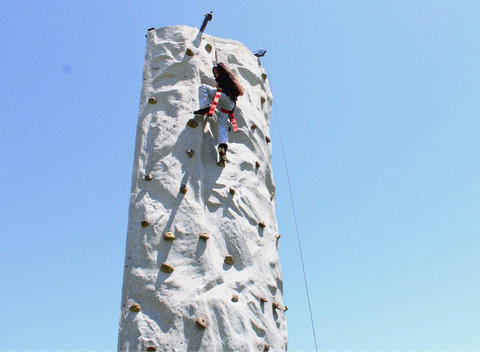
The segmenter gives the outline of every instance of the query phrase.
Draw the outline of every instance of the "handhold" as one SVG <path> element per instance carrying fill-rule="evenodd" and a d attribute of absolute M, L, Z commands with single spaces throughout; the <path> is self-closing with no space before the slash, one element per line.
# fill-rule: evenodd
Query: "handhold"
<path fill-rule="evenodd" d="M 160 266 L 160 270 L 163 272 L 168 274 L 173 272 L 174 270 L 174 268 L 168 264 L 166 263 L 164 263 Z"/>
<path fill-rule="evenodd" d="M 254 130 L 258 127 L 257 126 L 256 124 L 252 124 L 251 127 L 252 130 Z"/>
<path fill-rule="evenodd" d="M 200 232 L 199 237 L 204 240 L 208 240 L 209 239 L 209 235 L 205 232 Z"/>
<path fill-rule="evenodd" d="M 270 200 L 273 200 L 274 196 L 274 192 L 271 192 L 270 195 Z"/>
<path fill-rule="evenodd" d="M 263 302 L 267 302 L 268 300 L 264 297 L 260 297 L 260 301 Z"/>
<path fill-rule="evenodd" d="M 264 228 L 266 227 L 266 224 L 263 222 L 259 222 L 258 225 L 259 227 Z"/>
<path fill-rule="evenodd" d="M 264 104 L 266 100 L 265 97 L 262 96 L 261 99 L 261 104 Z"/>
<path fill-rule="evenodd" d="M 191 127 L 192 128 L 196 128 L 198 126 L 198 122 L 196 120 L 192 119 L 191 119 L 187 122 L 187 126 Z"/>
<path fill-rule="evenodd" d="M 164 233 L 164 239 L 167 240 L 171 240 L 175 239 L 175 235 L 171 232 L 168 232 Z"/>
<path fill-rule="evenodd" d="M 260 167 L 260 163 L 257 161 L 256 160 L 255 167 L 258 169 Z"/>
<path fill-rule="evenodd" d="M 186 185 L 182 185 L 180 189 L 180 192 L 184 194 L 188 193 L 187 192 L 188 188 Z"/>
<path fill-rule="evenodd" d="M 155 97 L 151 97 L 148 99 L 148 103 L 152 104 L 156 104 L 157 103 L 157 99 Z"/>
<path fill-rule="evenodd" d="M 207 322 L 206 318 L 200 317 L 199 316 L 196 320 L 196 324 L 200 327 L 202 328 L 206 328 L 207 326 Z"/>
<path fill-rule="evenodd" d="M 141 310 L 141 306 L 138 304 L 134 304 L 129 307 L 129 308 L 131 312 L 140 312 Z"/>
<path fill-rule="evenodd" d="M 289 308 L 285 305 L 283 309 L 285 311 L 289 310 L 287 309 Z"/>
<path fill-rule="evenodd" d="M 190 149 L 189 148 L 186 152 L 189 157 L 192 158 L 193 158 L 194 154 L 194 151 Z"/>
<path fill-rule="evenodd" d="M 211 44 L 207 43 L 205 46 L 205 50 L 209 53 L 211 53 L 211 52 L 213 48 Z"/>
<path fill-rule="evenodd" d="M 233 294 L 232 298 L 230 299 L 234 302 L 238 302 L 239 298 L 237 294 Z"/>
<path fill-rule="evenodd" d="M 270 346 L 267 342 L 264 347 L 264 351 L 269 351 L 270 350 Z"/>
<path fill-rule="evenodd" d="M 234 261 L 234 260 L 233 256 L 229 255 L 228 255 L 226 256 L 225 257 L 224 262 L 229 265 L 233 265 Z"/>
<path fill-rule="evenodd" d="M 154 177 L 150 174 L 148 174 L 145 176 L 145 180 L 147 181 L 151 181 L 153 178 Z"/>
<path fill-rule="evenodd" d="M 236 190 L 234 188 L 230 187 L 229 192 L 232 196 L 236 193 Z"/>
<path fill-rule="evenodd" d="M 266 73 L 262 73 L 262 78 L 265 79 L 267 78 L 267 74 Z"/>
<path fill-rule="evenodd" d="M 281 305 L 277 302 L 273 302 L 272 305 L 274 309 L 279 309 L 279 310 L 281 309 Z"/>
<path fill-rule="evenodd" d="M 266 136 L 265 135 L 265 139 L 267 143 L 270 143 L 271 141 L 270 137 Z"/>
<path fill-rule="evenodd" d="M 278 241 L 281 237 L 281 236 L 282 235 L 278 234 L 275 236 Z"/>
<path fill-rule="evenodd" d="M 145 227 L 149 226 L 150 222 L 146 220 L 142 220 L 141 222 L 141 226 L 144 227 Z"/>
<path fill-rule="evenodd" d="M 186 51 L 186 55 L 190 56 L 194 56 L 194 52 L 190 49 L 188 48 Z"/>
<path fill-rule="evenodd" d="M 156 352 L 156 347 L 152 346 L 148 346 L 150 347 L 147 347 L 147 352 Z"/>

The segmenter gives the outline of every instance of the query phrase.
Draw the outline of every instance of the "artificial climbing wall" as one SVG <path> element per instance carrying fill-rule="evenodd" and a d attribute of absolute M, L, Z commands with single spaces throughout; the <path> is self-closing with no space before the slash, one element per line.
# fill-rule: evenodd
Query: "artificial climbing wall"
<path fill-rule="evenodd" d="M 272 97 L 265 72 L 256 57 L 241 43 L 200 34 L 197 29 L 184 26 L 173 26 L 148 31 L 132 180 L 118 344 L 118 351 L 287 351 L 286 308 L 282 299 L 282 278 L 278 254 L 279 239 L 275 211 L 275 188 L 272 175 L 269 124 Z M 230 135 L 227 166 L 223 168 L 216 165 L 216 148 L 217 135 L 215 118 L 194 117 L 192 112 L 198 108 L 197 87 L 202 83 L 215 86 L 212 70 L 215 61 L 215 47 L 219 62 L 226 62 L 237 75 L 245 90 L 245 95 L 239 98 L 235 113 L 240 132 Z"/>

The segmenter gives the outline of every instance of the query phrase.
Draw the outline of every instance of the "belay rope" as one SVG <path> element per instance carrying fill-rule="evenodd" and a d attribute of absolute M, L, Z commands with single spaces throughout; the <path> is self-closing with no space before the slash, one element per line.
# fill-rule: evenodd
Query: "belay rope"
<path fill-rule="evenodd" d="M 297 218 L 296 213 L 291 183 L 289 173 L 286 155 L 281 130 L 276 104 L 273 104 L 280 140 L 286 173 L 288 183 L 291 202 L 293 212 L 296 231 L 297 239 L 301 262 L 304 281 L 305 288 L 306 292 L 309 311 L 311 324 L 315 347 L 315 351 L 318 352 L 317 342 L 312 311 L 310 297 L 307 280 L 302 250 Z M 265 59 L 265 65 L 268 71 L 267 64 Z M 273 94 L 273 89 L 271 89 L 271 90 Z M 272 86 L 270 83 L 270 87 Z"/>

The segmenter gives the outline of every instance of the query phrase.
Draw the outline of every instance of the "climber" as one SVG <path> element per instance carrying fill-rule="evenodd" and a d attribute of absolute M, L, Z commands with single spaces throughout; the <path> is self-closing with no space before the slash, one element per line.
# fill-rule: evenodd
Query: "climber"
<path fill-rule="evenodd" d="M 229 118 L 235 133 L 238 129 L 234 115 L 234 111 L 238 96 L 242 96 L 244 92 L 243 88 L 240 84 L 235 74 L 229 69 L 225 63 L 218 63 L 212 70 L 215 77 L 216 84 L 216 88 L 203 84 L 199 86 L 199 101 L 200 109 L 194 112 L 194 114 L 212 116 L 216 109 L 217 105 L 221 108 L 218 114 L 218 144 L 219 161 L 216 165 L 224 166 L 227 159 L 226 154 L 228 147 L 228 133 L 227 126 Z"/>

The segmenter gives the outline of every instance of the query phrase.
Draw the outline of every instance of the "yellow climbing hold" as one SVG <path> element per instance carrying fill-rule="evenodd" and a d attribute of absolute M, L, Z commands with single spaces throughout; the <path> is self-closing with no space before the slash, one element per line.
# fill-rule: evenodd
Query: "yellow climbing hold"
<path fill-rule="evenodd" d="M 274 309 L 279 309 L 279 310 L 281 309 L 281 305 L 277 302 L 273 302 L 272 305 Z"/>
<path fill-rule="evenodd" d="M 267 78 L 267 74 L 266 73 L 262 73 L 262 78 L 265 79 Z"/>
<path fill-rule="evenodd" d="M 255 164 L 256 169 L 260 168 L 260 164 L 257 160 Z"/>
<path fill-rule="evenodd" d="M 174 270 L 174 268 L 170 265 L 166 263 L 164 263 L 160 266 L 160 270 L 165 273 L 169 274 L 173 272 Z"/>
<path fill-rule="evenodd" d="M 189 47 L 186 51 L 186 55 L 190 56 L 194 56 L 194 53 Z"/>
<path fill-rule="evenodd" d="M 134 304 L 129 307 L 129 308 L 131 312 L 140 312 L 141 310 L 141 306 L 138 304 Z"/>
<path fill-rule="evenodd" d="M 237 294 L 233 294 L 231 300 L 234 302 L 238 302 L 239 298 Z"/>
<path fill-rule="evenodd" d="M 258 127 L 257 126 L 256 124 L 252 124 L 251 127 L 252 130 L 254 130 Z"/>
<path fill-rule="evenodd" d="M 175 239 L 175 235 L 171 232 L 168 232 L 164 233 L 164 239 L 167 240 L 171 240 Z"/>
<path fill-rule="evenodd" d="M 229 192 L 232 196 L 235 195 L 236 191 L 233 187 L 230 187 Z"/>
<path fill-rule="evenodd" d="M 193 158 L 194 154 L 194 151 L 190 149 L 189 148 L 186 152 L 189 157 L 192 158 Z"/>
<path fill-rule="evenodd" d="M 289 310 L 287 309 L 289 308 L 285 305 L 283 309 L 285 311 Z"/>
<path fill-rule="evenodd" d="M 201 328 L 206 328 L 207 326 L 207 322 L 206 318 L 202 317 L 198 317 L 196 320 L 196 324 Z"/>
<path fill-rule="evenodd" d="M 149 226 L 150 222 L 146 220 L 142 220 L 141 222 L 141 226 L 144 227 L 145 227 Z"/>
<path fill-rule="evenodd" d="M 198 127 L 198 123 L 195 119 L 191 119 L 187 122 L 187 126 L 192 127 L 190 128 L 194 128 Z"/>
<path fill-rule="evenodd" d="M 187 192 L 188 188 L 186 185 L 182 185 L 180 189 L 180 192 L 184 194 L 188 193 Z"/>
<path fill-rule="evenodd" d="M 154 177 L 150 174 L 148 174 L 145 176 L 145 180 L 147 181 L 151 181 L 153 178 Z"/>
<path fill-rule="evenodd" d="M 278 241 L 281 237 L 281 236 L 282 235 L 278 234 L 275 236 Z"/>
<path fill-rule="evenodd" d="M 267 143 L 270 143 L 271 141 L 270 137 L 266 136 L 265 135 L 265 139 Z"/>
<path fill-rule="evenodd" d="M 209 53 L 211 53 L 211 52 L 213 48 L 211 44 L 207 43 L 205 46 L 205 50 Z"/>
<path fill-rule="evenodd" d="M 228 265 L 233 265 L 234 261 L 234 260 L 233 256 L 229 255 L 228 255 L 226 256 L 225 257 L 224 262 Z"/>
<path fill-rule="evenodd" d="M 264 104 L 266 100 L 265 97 L 262 96 L 261 99 L 261 104 Z"/>
<path fill-rule="evenodd" d="M 270 346 L 267 342 L 264 347 L 264 351 L 269 351 L 270 350 Z"/>
<path fill-rule="evenodd" d="M 148 100 L 149 103 L 151 104 L 155 104 L 157 103 L 157 99 L 154 97 L 150 97 Z"/>
<path fill-rule="evenodd" d="M 258 225 L 259 227 L 264 228 L 266 227 L 266 224 L 263 222 L 259 222 Z"/>
<path fill-rule="evenodd" d="M 209 235 L 205 232 L 200 232 L 199 237 L 204 240 L 208 240 L 209 239 Z"/>

